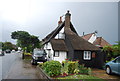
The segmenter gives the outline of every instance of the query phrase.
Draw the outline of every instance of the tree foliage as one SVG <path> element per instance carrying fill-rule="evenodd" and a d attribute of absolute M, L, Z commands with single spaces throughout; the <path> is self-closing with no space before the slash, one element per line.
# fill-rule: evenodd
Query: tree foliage
<path fill-rule="evenodd" d="M 111 46 L 105 46 L 103 47 L 103 51 L 105 51 L 107 55 L 107 59 L 108 61 L 112 59 L 113 58 L 118 57 L 116 56 L 120 56 L 120 41 L 119 41 L 115 43 L 118 43 Z"/>
<path fill-rule="evenodd" d="M 13 33 L 12 31 L 11 38 L 13 39 L 17 39 L 17 46 L 18 46 L 24 49 L 25 47 L 27 50 L 27 52 L 31 52 L 33 49 L 37 47 L 37 48 L 41 46 L 40 45 L 39 42 L 40 44 L 38 37 L 33 35 L 30 35 L 28 32 L 24 31 L 14 31 Z"/>
<path fill-rule="evenodd" d="M 16 45 L 15 45 L 10 42 L 0 42 L 0 49 L 5 50 L 9 49 L 11 50 L 15 49 L 13 50 L 17 50 L 17 49 Z"/>

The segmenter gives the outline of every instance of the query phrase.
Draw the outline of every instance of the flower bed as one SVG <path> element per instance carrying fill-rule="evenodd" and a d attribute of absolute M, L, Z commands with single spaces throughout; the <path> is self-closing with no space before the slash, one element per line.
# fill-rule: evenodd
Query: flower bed
<path fill-rule="evenodd" d="M 90 75 L 91 73 L 91 69 L 89 68 L 84 67 L 84 65 L 79 65 L 78 61 L 67 61 L 69 60 L 64 61 L 61 65 L 61 63 L 57 61 L 55 61 L 51 60 L 53 61 L 48 61 L 44 63 L 41 64 L 40 62 L 39 67 L 41 67 L 44 71 L 45 73 L 49 75 L 49 76 L 53 78 L 64 77 L 74 75 Z"/>

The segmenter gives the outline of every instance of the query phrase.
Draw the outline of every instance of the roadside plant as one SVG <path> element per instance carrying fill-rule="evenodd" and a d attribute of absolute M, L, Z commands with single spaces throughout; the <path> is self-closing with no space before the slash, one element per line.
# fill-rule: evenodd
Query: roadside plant
<path fill-rule="evenodd" d="M 42 67 L 43 69 L 48 75 L 54 77 L 52 76 L 57 76 L 61 74 L 61 71 L 62 65 L 59 61 L 55 61 L 51 60 L 53 61 L 48 61 L 44 63 L 43 63 Z"/>

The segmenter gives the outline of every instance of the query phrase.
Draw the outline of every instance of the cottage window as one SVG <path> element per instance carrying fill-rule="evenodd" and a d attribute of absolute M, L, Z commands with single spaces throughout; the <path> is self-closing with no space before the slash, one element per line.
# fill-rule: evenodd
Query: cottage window
<path fill-rule="evenodd" d="M 54 53 L 54 57 L 59 57 L 59 51 L 55 51 Z"/>
<path fill-rule="evenodd" d="M 84 60 L 91 60 L 91 51 L 84 51 L 84 55 L 83 56 Z"/>

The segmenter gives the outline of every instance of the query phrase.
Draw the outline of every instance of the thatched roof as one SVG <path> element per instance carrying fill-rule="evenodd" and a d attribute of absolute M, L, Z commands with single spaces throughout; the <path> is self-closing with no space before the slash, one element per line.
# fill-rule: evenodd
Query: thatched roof
<path fill-rule="evenodd" d="M 100 49 L 87 41 L 73 32 L 69 29 L 70 30 L 65 31 L 66 33 L 66 35 L 68 39 L 71 43 L 72 46 L 74 50 L 100 50 Z"/>
<path fill-rule="evenodd" d="M 63 51 L 67 50 L 67 48 L 65 40 L 69 40 L 71 45 L 72 45 L 73 50 L 99 50 L 101 49 L 96 46 L 90 43 L 86 40 L 79 36 L 76 31 L 69 19 L 70 19 L 70 15 L 71 16 L 69 13 L 69 11 L 66 15 L 66 18 L 64 22 L 63 22 L 54 30 L 48 35 L 43 39 L 43 44 L 45 44 L 49 42 L 51 42 L 52 46 L 54 50 L 65 50 Z M 64 29 L 65 39 L 59 40 L 61 39 L 54 39 L 54 38 L 60 31 L 64 26 Z M 68 25 L 65 25 L 66 24 Z"/>
<path fill-rule="evenodd" d="M 43 39 L 43 44 L 44 44 L 48 43 L 51 39 L 55 37 L 64 26 L 65 25 L 65 21 L 63 22 L 54 30 Z M 75 31 L 76 35 L 77 33 L 71 22 L 70 23 L 70 27 L 74 33 Z"/>
<path fill-rule="evenodd" d="M 67 47 L 64 40 L 62 39 L 53 39 L 50 41 L 52 46 L 53 50 L 58 51 L 68 51 Z"/>

